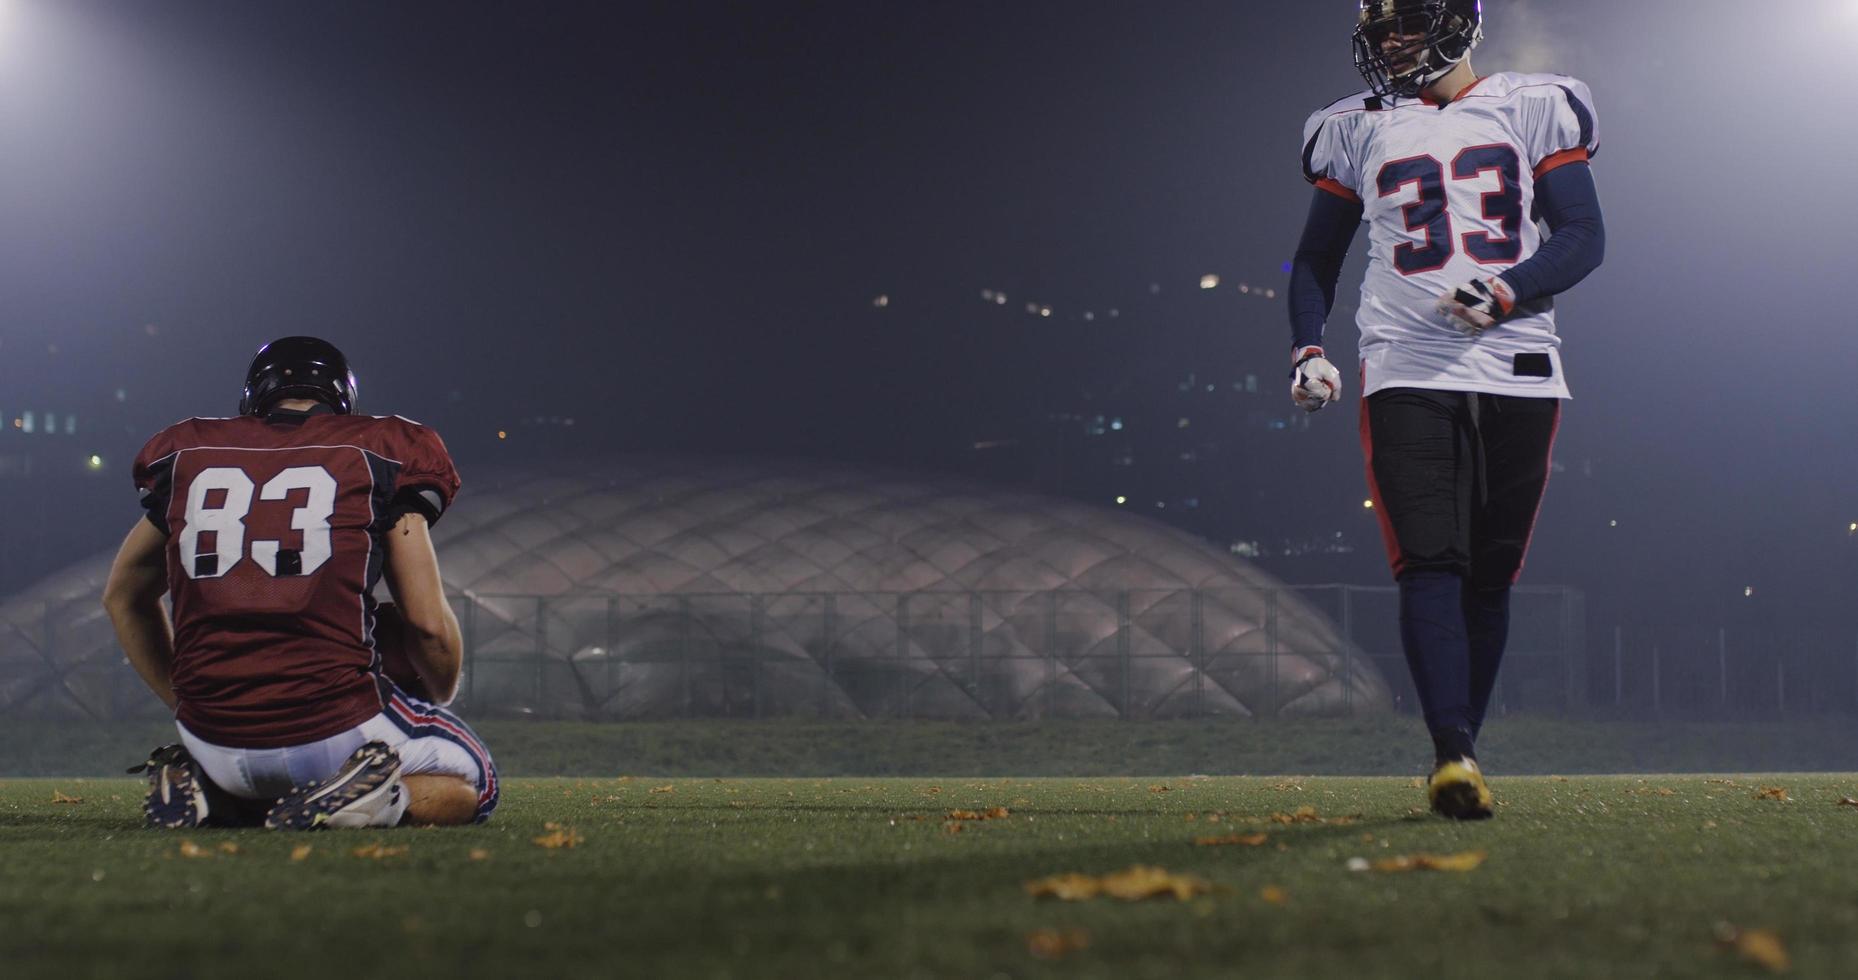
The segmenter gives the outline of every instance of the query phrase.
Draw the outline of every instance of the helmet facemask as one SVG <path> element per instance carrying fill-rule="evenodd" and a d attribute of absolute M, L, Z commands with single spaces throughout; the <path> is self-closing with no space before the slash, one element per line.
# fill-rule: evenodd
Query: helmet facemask
<path fill-rule="evenodd" d="M 1438 0 L 1417 3 L 1384 0 L 1363 3 L 1358 27 L 1353 36 L 1357 69 L 1378 97 L 1413 98 L 1463 61 L 1482 38 L 1481 14 L 1476 3 L 1449 3 Z M 1387 43 L 1390 38 L 1404 38 L 1406 42 L 1390 50 Z M 1469 6 L 1469 13 L 1451 9 Z"/>

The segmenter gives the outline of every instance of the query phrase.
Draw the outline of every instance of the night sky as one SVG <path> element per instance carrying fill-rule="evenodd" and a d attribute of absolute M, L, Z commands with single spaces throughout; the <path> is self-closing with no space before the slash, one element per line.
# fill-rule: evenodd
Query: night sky
<path fill-rule="evenodd" d="M 984 287 L 1042 299 L 1066 314 L 1212 273 L 1280 286 L 1309 198 L 1297 161 L 1305 115 L 1360 86 L 1349 58 L 1353 3 L 1117 2 L 433 3 L 0 0 L 0 407 L 83 404 L 125 391 L 135 433 L 100 433 L 115 458 L 176 417 L 231 413 L 250 353 L 272 336 L 316 333 L 351 352 L 367 412 L 406 414 L 440 428 L 465 467 L 527 451 L 494 436 L 525 417 L 575 418 L 576 449 L 796 453 L 929 466 L 1037 362 L 1017 339 L 962 323 Z M 1852 0 L 1789 0 L 1785 19 L 1721 0 L 1487 0 L 1490 41 L 1473 59 L 1482 71 L 1551 69 L 1581 76 L 1594 89 L 1604 145 L 1595 164 L 1611 233 L 1608 265 L 1558 305 L 1572 387 L 1560 453 L 1594 463 L 1593 476 L 1553 483 L 1529 576 L 1605 593 L 1631 585 L 1668 606 L 1709 609 L 1740 596 L 1742 580 L 1816 609 L 1840 604 L 1854 578 L 1854 418 L 1858 328 L 1851 306 L 1858 131 L 1838 102 L 1858 78 L 1846 41 L 1858 27 Z M 1314 469 L 1360 492 L 1352 393 L 1307 439 Z M 122 457 L 121 510 L 75 518 L 73 559 L 110 545 L 136 513 Z M 1281 302 L 1233 321 L 1231 329 L 1289 344 Z M 1355 329 L 1344 314 L 1331 323 L 1332 348 L 1352 349 Z M 1341 289 L 1351 306 L 1365 234 Z M 1245 366 L 1277 381 L 1282 363 Z"/>

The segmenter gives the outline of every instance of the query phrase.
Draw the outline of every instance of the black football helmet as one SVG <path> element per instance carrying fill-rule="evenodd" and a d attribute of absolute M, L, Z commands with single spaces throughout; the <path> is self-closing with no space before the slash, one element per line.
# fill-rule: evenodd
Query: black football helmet
<path fill-rule="evenodd" d="M 278 401 L 289 398 L 306 398 L 322 402 L 341 415 L 354 412 L 357 388 L 355 377 L 345 357 L 334 345 L 318 338 L 297 336 L 279 339 L 263 346 L 252 361 L 246 375 L 239 411 L 241 415 L 262 415 Z"/>
<path fill-rule="evenodd" d="M 1357 28 L 1353 36 L 1357 69 L 1378 97 L 1412 98 L 1464 60 L 1483 37 L 1481 0 L 1361 0 Z M 1389 38 L 1407 39 L 1396 48 L 1387 44 Z"/>

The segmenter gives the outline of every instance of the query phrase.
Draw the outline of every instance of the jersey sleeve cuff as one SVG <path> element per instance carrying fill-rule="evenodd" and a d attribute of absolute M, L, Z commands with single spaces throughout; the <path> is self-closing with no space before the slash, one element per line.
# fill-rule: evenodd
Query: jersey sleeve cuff
<path fill-rule="evenodd" d="M 1314 186 L 1319 189 L 1335 195 L 1349 202 L 1358 204 L 1362 201 L 1355 192 L 1339 182 L 1331 178 L 1323 177 L 1313 181 Z"/>
<path fill-rule="evenodd" d="M 1577 147 L 1552 154 L 1545 158 L 1535 167 L 1533 175 L 1536 180 L 1540 180 L 1546 174 L 1561 167 L 1576 163 L 1589 162 L 1590 154 L 1587 147 Z"/>

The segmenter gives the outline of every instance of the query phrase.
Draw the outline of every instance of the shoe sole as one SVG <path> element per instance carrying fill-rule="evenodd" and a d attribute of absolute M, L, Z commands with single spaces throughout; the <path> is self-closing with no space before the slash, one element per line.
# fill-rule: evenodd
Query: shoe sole
<path fill-rule="evenodd" d="M 1440 787 L 1437 792 L 1432 805 L 1433 811 L 1454 820 L 1483 820 L 1493 817 L 1493 810 L 1480 802 L 1476 785 L 1466 782 L 1459 782 Z"/>
<path fill-rule="evenodd" d="M 191 769 L 182 765 L 164 764 L 150 774 L 150 788 L 144 804 L 145 825 L 151 829 L 188 829 L 200 827 L 205 821 L 208 810 L 204 791 Z"/>
<path fill-rule="evenodd" d="M 295 794 L 280 801 L 265 817 L 265 828 L 275 830 L 309 830 L 352 827 L 365 825 L 342 820 L 342 811 L 359 804 L 375 801 L 384 793 L 400 791 L 400 783 L 394 778 L 400 773 L 401 763 L 395 756 L 378 756 L 347 772 L 339 772 L 324 785 L 299 798 Z"/>

